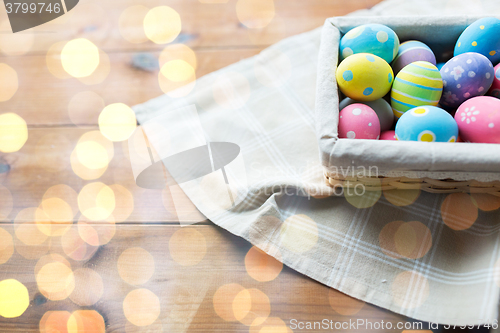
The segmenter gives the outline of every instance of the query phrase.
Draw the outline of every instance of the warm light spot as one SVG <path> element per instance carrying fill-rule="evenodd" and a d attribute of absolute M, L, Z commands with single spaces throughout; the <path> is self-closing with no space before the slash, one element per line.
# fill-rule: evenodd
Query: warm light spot
<path fill-rule="evenodd" d="M 406 271 L 397 275 L 392 284 L 392 291 L 393 301 L 402 308 L 409 309 L 415 308 L 421 306 L 427 299 L 429 295 L 429 284 L 427 279 L 422 275 L 414 271 Z"/>
<path fill-rule="evenodd" d="M 383 253 L 390 257 L 398 259 L 402 257 L 398 252 L 395 242 L 395 236 L 398 230 L 406 222 L 400 221 L 392 221 L 394 222 L 387 223 L 382 229 L 379 235 L 379 244 L 381 249 Z"/>
<path fill-rule="evenodd" d="M 478 216 L 478 208 L 474 204 L 473 200 L 467 193 L 452 193 L 446 197 L 441 206 L 441 216 L 445 224 L 453 230 L 462 230 L 470 228 L 474 223 Z"/>
<path fill-rule="evenodd" d="M 77 144 L 76 149 L 75 147 L 77 157 L 80 163 L 86 167 L 90 169 L 101 169 L 107 167 L 109 160 L 106 149 L 103 146 L 96 142 L 91 141 L 87 141 L 82 143 Z"/>
<path fill-rule="evenodd" d="M 93 246 L 84 241 L 80 236 L 78 230 L 78 226 L 73 225 L 64 235 L 61 236 L 61 246 L 65 255 L 72 259 L 76 261 L 87 261 L 94 255 L 98 248 L 98 246 Z"/>
<path fill-rule="evenodd" d="M 270 314 L 271 307 L 269 299 L 267 295 L 258 289 L 253 288 L 251 289 L 244 289 L 237 294 L 234 299 L 232 305 L 234 317 L 243 324 L 247 326 L 252 326 L 261 325 Z"/>
<path fill-rule="evenodd" d="M 357 314 L 363 307 L 365 303 L 362 301 L 349 296 L 334 289 L 330 288 L 328 296 L 329 300 L 329 303 L 333 310 L 342 315 L 351 316 Z"/>
<path fill-rule="evenodd" d="M 260 29 L 265 27 L 271 22 L 275 15 L 275 8 L 273 0 L 238 0 L 236 7 L 236 11 L 238 18 L 242 24 L 249 28 L 254 29 Z"/>
<path fill-rule="evenodd" d="M 0 220 L 4 220 L 7 219 L 12 210 L 13 206 L 13 199 L 11 194 L 9 190 L 5 187 L 1 185 L 0 186 Z"/>
<path fill-rule="evenodd" d="M 275 15 L 271 22 L 263 29 L 247 29 L 247 35 L 251 42 L 255 45 L 270 45 L 274 44 L 287 37 L 289 34 L 287 31 L 287 25 L 294 25 L 289 20 L 279 16 Z"/>
<path fill-rule="evenodd" d="M 128 283 L 134 285 L 140 285 L 145 283 L 153 276 L 155 269 L 155 264 L 153 256 L 147 251 L 139 247 L 133 247 L 135 248 L 130 248 L 122 252 L 117 262 L 118 272 L 121 278 Z"/>
<path fill-rule="evenodd" d="M 178 230 L 173 234 L 169 241 L 169 248 L 170 254 L 174 261 L 183 266 L 192 266 L 197 264 L 202 261 L 206 254 L 207 250 L 207 246 L 205 236 L 194 228 L 185 227 Z"/>
<path fill-rule="evenodd" d="M 163 49 L 159 56 L 159 65 L 161 69 L 166 63 L 175 60 L 181 60 L 187 63 L 195 71 L 197 67 L 197 58 L 195 52 L 191 48 L 184 44 L 170 44 Z"/>
<path fill-rule="evenodd" d="M 137 126 L 137 122 L 134 111 L 129 107 L 122 103 L 115 103 L 107 106 L 102 110 L 98 120 L 101 133 L 110 140 L 115 142 L 127 140 L 132 134 Z"/>
<path fill-rule="evenodd" d="M 277 317 L 268 317 L 264 322 L 259 325 L 255 324 L 256 325 L 251 325 L 249 329 L 249 333 L 294 333 L 287 325 L 283 320 Z M 254 320 L 257 322 L 261 322 L 260 317 Z"/>
<path fill-rule="evenodd" d="M 90 76 L 76 78 L 81 82 L 86 85 L 96 85 L 102 83 L 108 76 L 111 70 L 111 62 L 109 57 L 103 50 L 99 50 L 99 63 L 97 67 L 94 72 Z"/>
<path fill-rule="evenodd" d="M 5 113 L 0 115 L 0 152 L 7 153 L 15 152 L 20 150 L 24 145 L 28 138 L 28 132 L 27 125 L 23 118 L 13 113 Z M 1 95 L 1 89 L 0 92 Z"/>
<path fill-rule="evenodd" d="M 80 210 L 84 216 L 93 221 L 104 220 L 110 216 L 114 210 L 116 206 L 115 198 L 113 190 L 111 188 L 100 182 L 93 182 L 95 183 L 90 183 L 84 186 L 78 195 L 78 203 Z"/>
<path fill-rule="evenodd" d="M 159 84 L 162 91 L 171 97 L 176 98 L 183 97 L 189 94 L 194 89 L 196 82 L 196 77 L 194 68 L 190 64 L 183 60 L 178 59 L 176 60 L 172 60 L 163 65 L 158 75 Z"/>
<path fill-rule="evenodd" d="M 281 262 L 270 256 L 258 248 L 254 246 L 248 251 L 245 257 L 245 267 L 249 275 L 254 279 L 260 282 L 265 282 L 274 280 L 280 273 L 284 265 Z"/>
<path fill-rule="evenodd" d="M 43 212 L 41 208 L 30 207 L 32 208 L 26 208 L 20 211 L 17 215 L 14 222 L 14 227 L 16 236 L 23 244 L 32 246 L 37 245 L 43 244 L 47 239 L 48 235 L 44 233 L 38 228 L 36 223 L 34 223 L 36 220 L 36 216 L 40 217 Z"/>
<path fill-rule="evenodd" d="M 47 311 L 43 316 L 39 324 L 40 333 L 67 333 L 67 322 L 71 315 L 68 311 Z"/>
<path fill-rule="evenodd" d="M 255 75 L 259 82 L 268 87 L 276 88 L 281 86 L 287 82 L 290 78 L 292 69 L 291 62 L 288 56 L 284 53 L 275 49 L 267 49 L 260 53 L 255 59 L 254 69 Z"/>
<path fill-rule="evenodd" d="M 13 318 L 21 316 L 25 311 L 28 308 L 30 300 L 28 291 L 26 287 L 20 282 L 14 279 L 7 279 L 0 282 L 0 316 L 7 318 Z"/>
<path fill-rule="evenodd" d="M 124 39 L 131 43 L 142 43 L 147 41 L 148 39 L 144 31 L 144 20 L 149 10 L 147 7 L 140 5 L 135 5 L 127 8 L 121 13 L 118 24 L 120 33 Z"/>
<path fill-rule="evenodd" d="M 392 204 L 396 206 L 407 206 L 413 204 L 417 199 L 420 195 L 420 189 L 397 189 L 395 190 L 387 190 L 383 191 L 384 197 Z"/>
<path fill-rule="evenodd" d="M 169 333 L 168 329 L 164 328 L 162 321 L 160 316 L 160 318 L 150 325 L 146 326 L 139 327 L 134 325 L 127 321 L 125 325 L 125 333 Z M 169 327 L 170 322 L 171 321 L 167 319 L 168 321 L 165 325 L 165 327 Z M 190 316 L 189 311 L 183 316 Z"/>
<path fill-rule="evenodd" d="M 318 240 L 318 228 L 316 222 L 304 214 L 297 214 L 299 215 L 294 215 L 286 219 L 281 226 L 280 232 L 281 244 L 289 250 L 298 253 L 306 252 L 312 249 L 316 244 Z"/>
<path fill-rule="evenodd" d="M 70 267 L 60 262 L 56 261 L 54 262 L 48 263 L 43 266 L 36 275 L 36 279 L 39 290 L 47 298 L 54 301 L 66 299 L 73 291 L 75 286 L 75 282 L 74 275 Z"/>
<path fill-rule="evenodd" d="M 246 289 L 240 285 L 235 283 L 231 283 L 222 286 L 218 288 L 213 297 L 213 303 L 214 309 L 217 314 L 221 318 L 226 321 L 232 322 L 237 320 L 233 311 L 233 302 L 235 298 L 241 291 Z"/>
<path fill-rule="evenodd" d="M 35 36 L 32 32 L 26 31 L 15 33 L 11 33 L 11 28 L 6 17 L 0 25 L 0 31 L 3 31 L 0 34 L 0 49 L 5 55 L 12 56 L 17 56 L 25 54 L 30 51 L 34 43 Z"/>
<path fill-rule="evenodd" d="M 67 321 L 67 333 L 85 333 L 89 332 L 94 333 L 105 333 L 105 322 L 103 318 L 97 311 L 93 310 L 77 310 L 71 314 Z"/>
<path fill-rule="evenodd" d="M 67 137 L 58 132 L 48 133 L 42 136 L 37 142 L 35 150 L 36 160 L 36 166 L 42 168 L 46 171 L 54 173 L 56 172 L 60 172 L 67 169 L 69 165 L 69 160 L 67 154 L 61 152 L 71 151 L 74 143 L 70 142 Z"/>
<path fill-rule="evenodd" d="M 70 156 L 71 165 L 74 172 L 83 179 L 88 180 L 99 178 L 107 170 L 107 166 L 114 156 L 114 147 L 112 142 L 102 135 L 100 131 L 96 130 L 94 131 L 90 131 L 83 134 L 78 141 L 77 145 Z M 101 152 L 97 158 L 87 154 L 88 149 L 84 148 L 87 146 L 86 142 L 92 142 L 92 146 L 96 143 L 105 148 L 108 159 L 108 163 L 102 168 L 96 168 L 100 165 L 104 164 L 103 158 L 105 153 Z M 83 149 L 78 146 L 83 144 L 85 144 Z M 96 169 L 92 169 L 86 166 L 86 165 L 94 167 Z M 79 157 L 78 153 L 77 153 L 80 148 L 81 152 Z M 85 163 L 85 166 L 80 159 L 80 157 Z"/>
<path fill-rule="evenodd" d="M 474 204 L 480 209 L 484 211 L 492 211 L 496 210 L 500 208 L 500 197 L 485 193 L 472 193 L 471 196 Z"/>
<path fill-rule="evenodd" d="M 249 99 L 251 90 L 249 82 L 245 76 L 236 72 L 230 72 L 219 75 L 213 83 L 212 90 L 215 101 L 221 106 L 227 109 L 238 109 L 244 106 Z"/>
<path fill-rule="evenodd" d="M 423 257 L 430 249 L 432 245 L 432 235 L 429 229 L 423 223 L 414 220 L 413 222 L 403 223 L 397 230 L 394 236 L 394 242 L 398 253 L 407 258 L 416 259 Z"/>
<path fill-rule="evenodd" d="M 64 69 L 62 65 L 61 58 L 61 53 L 63 49 L 67 42 L 65 41 L 61 41 L 54 44 L 48 49 L 46 57 L 46 64 L 51 74 L 60 79 L 67 79 L 72 77 Z"/>
<path fill-rule="evenodd" d="M 175 40 L 181 31 L 181 19 L 178 13 L 173 9 L 167 6 L 161 6 L 151 9 L 145 16 L 143 24 L 146 36 L 152 41 L 157 44 L 164 44 L 169 43 Z"/>
<path fill-rule="evenodd" d="M 58 198 L 65 201 L 71 208 L 73 212 L 73 218 L 78 213 L 77 192 L 71 187 L 65 184 L 58 184 L 60 185 L 55 185 L 51 187 L 47 190 L 43 196 L 42 201 L 53 198 Z"/>
<path fill-rule="evenodd" d="M 10 100 L 14 95 L 17 91 L 19 85 L 17 72 L 13 68 L 6 64 L 0 62 L 0 102 L 4 102 Z"/>
<path fill-rule="evenodd" d="M 99 169 L 90 169 L 86 167 L 82 164 L 79 161 L 76 153 L 76 149 L 71 153 L 70 158 L 71 166 L 74 173 L 79 177 L 85 180 L 94 180 L 100 178 L 104 173 L 107 169 L 107 165 L 105 168 Z"/>
<path fill-rule="evenodd" d="M 104 289 L 103 281 L 101 277 L 98 273 L 93 270 L 89 268 L 81 268 L 74 271 L 75 288 L 69 297 L 76 304 L 80 306 L 90 306 L 96 303 L 101 297 L 103 293 Z"/>
<path fill-rule="evenodd" d="M 377 203 L 381 196 L 382 192 L 381 190 L 377 190 L 369 191 L 367 190 L 365 185 L 357 184 L 351 188 L 347 187 L 344 188 L 344 195 L 348 203 L 357 208 L 360 209 L 368 208 L 373 206 Z"/>
<path fill-rule="evenodd" d="M 100 95 L 95 92 L 91 91 L 84 91 L 76 94 L 72 97 L 68 105 L 68 113 L 72 123 L 78 126 L 83 126 L 98 123 L 98 118 L 100 113 L 105 106 L 103 99 Z"/>
<path fill-rule="evenodd" d="M 147 289 L 137 289 L 130 292 L 125 298 L 123 302 L 123 308 L 124 314 L 128 321 L 137 326 L 144 326 L 151 325 L 158 317 L 160 313 L 160 302 L 158 297 L 154 293 Z"/>
<path fill-rule="evenodd" d="M 112 214 L 105 219 L 99 220 L 93 220 L 89 221 L 83 215 L 79 220 L 77 225 L 78 227 L 78 232 L 81 238 L 88 244 L 95 247 L 106 244 L 113 238 L 116 232 L 116 228 L 115 221 Z"/>
<path fill-rule="evenodd" d="M 91 75 L 95 71 L 99 64 L 99 50 L 92 42 L 84 38 L 80 38 L 69 41 L 64 47 L 61 52 L 61 62 L 64 69 L 67 73 L 76 78 L 86 77 Z"/>
<path fill-rule="evenodd" d="M 10 259 L 14 252 L 14 246 L 13 239 L 10 233 L 4 229 L 0 227 L 0 265 L 5 263 Z"/>
<path fill-rule="evenodd" d="M 109 186 L 113 191 L 115 198 L 115 208 L 112 214 L 116 222 L 122 222 L 126 220 L 131 214 L 134 210 L 134 200 L 133 196 L 128 189 L 123 186 L 118 184 L 113 185 Z"/>
<path fill-rule="evenodd" d="M 59 198 L 50 198 L 42 201 L 42 202 L 39 208 L 35 213 L 35 221 L 40 231 L 48 236 L 61 236 L 66 232 L 73 223 L 73 218 L 75 215 L 70 206 L 67 202 Z"/>

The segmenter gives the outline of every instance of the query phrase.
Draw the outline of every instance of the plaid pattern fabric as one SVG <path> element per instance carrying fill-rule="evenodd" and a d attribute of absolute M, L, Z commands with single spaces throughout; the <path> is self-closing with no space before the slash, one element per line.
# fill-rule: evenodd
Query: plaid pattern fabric
<path fill-rule="evenodd" d="M 446 324 L 480 324 L 493 321 L 497 318 L 500 246 L 499 241 L 500 199 L 492 196 L 463 194 L 435 195 L 414 190 L 364 193 L 346 192 L 339 197 L 324 185 L 314 127 L 313 114 L 316 89 L 316 69 L 320 35 L 320 28 L 282 41 L 265 50 L 260 54 L 198 79 L 194 88 L 185 97 L 177 98 L 165 95 L 133 108 L 153 147 L 162 155 L 164 136 L 148 124 L 160 124 L 165 128 L 173 147 L 189 147 L 201 143 L 198 136 L 191 145 L 193 129 L 203 131 L 207 142 L 231 142 L 241 147 L 239 157 L 225 167 L 202 177 L 178 185 L 202 213 L 214 223 L 248 240 L 288 266 L 314 279 L 354 297 L 420 320 Z M 391 0 L 356 15 L 446 14 L 500 14 L 500 6 L 495 0 L 483 1 L 472 6 L 469 1 Z M 187 113 L 198 116 L 196 122 L 184 117 Z"/>

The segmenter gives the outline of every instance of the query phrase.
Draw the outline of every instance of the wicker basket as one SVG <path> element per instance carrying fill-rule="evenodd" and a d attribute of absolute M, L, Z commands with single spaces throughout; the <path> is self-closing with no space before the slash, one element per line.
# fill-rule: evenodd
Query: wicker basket
<path fill-rule="evenodd" d="M 420 189 L 427 192 L 436 193 L 466 192 L 473 193 L 489 193 L 500 196 L 500 144 L 453 143 L 367 140 L 338 139 L 339 101 L 339 93 L 335 78 L 335 73 L 338 62 L 339 40 L 344 33 L 361 24 L 372 23 L 384 24 L 392 28 L 398 35 L 401 41 L 416 39 L 424 42 L 434 50 L 438 62 L 447 60 L 452 56 L 455 43 L 463 30 L 479 17 L 338 17 L 327 20 L 323 28 L 318 63 L 318 74 L 316 108 L 316 128 L 326 183 L 332 187 L 339 186 L 352 188 L 361 183 L 367 191 L 374 191 L 396 189 Z M 343 172 L 351 169 L 357 172 Z M 377 171 L 374 175 L 372 171 L 374 167 Z"/>

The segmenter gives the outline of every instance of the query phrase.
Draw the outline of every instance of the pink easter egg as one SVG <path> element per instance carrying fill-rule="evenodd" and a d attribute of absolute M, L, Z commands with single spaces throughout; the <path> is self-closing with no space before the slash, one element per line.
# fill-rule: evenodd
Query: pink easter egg
<path fill-rule="evenodd" d="M 458 125 L 461 139 L 466 142 L 485 143 L 500 143 L 500 99 L 488 96 L 479 96 L 470 99 L 461 104 L 455 114 L 455 119 Z"/>
<path fill-rule="evenodd" d="M 382 132 L 380 136 L 380 140 L 396 140 L 395 131 L 393 130 L 388 130 L 383 132 Z"/>
<path fill-rule="evenodd" d="M 380 135 L 380 122 L 377 115 L 373 109 L 364 104 L 354 103 L 342 109 L 339 115 L 339 138 L 360 139 L 378 139 Z"/>
<path fill-rule="evenodd" d="M 500 63 L 494 67 L 494 77 L 493 82 L 488 92 L 488 95 L 500 98 Z"/>

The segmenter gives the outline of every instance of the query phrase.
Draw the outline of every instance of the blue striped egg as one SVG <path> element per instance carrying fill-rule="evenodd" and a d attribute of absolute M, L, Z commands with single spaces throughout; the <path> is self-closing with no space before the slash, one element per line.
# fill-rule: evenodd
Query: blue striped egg
<path fill-rule="evenodd" d="M 365 24 L 352 29 L 343 36 L 340 41 L 340 55 L 342 60 L 353 54 L 364 53 L 368 53 L 376 55 L 382 58 L 388 63 L 390 63 L 398 53 L 399 45 L 399 39 L 395 32 L 390 28 L 381 24 Z"/>
<path fill-rule="evenodd" d="M 403 68 L 407 65 L 413 62 L 418 61 L 426 61 L 436 65 L 436 58 L 432 50 L 425 44 L 419 41 L 414 40 L 410 40 L 405 42 L 400 45 L 398 53 L 392 64 L 393 71 L 395 75 Z"/>
<path fill-rule="evenodd" d="M 423 61 L 417 61 L 406 66 L 399 72 L 394 81 L 391 92 L 391 105 L 395 116 L 399 118 L 408 110 L 418 106 L 423 106 L 427 105 L 436 106 L 441 98 L 443 83 L 440 72 L 433 64 Z"/>
<path fill-rule="evenodd" d="M 486 56 L 495 66 L 500 60 L 500 19 L 493 17 L 485 17 L 476 21 L 464 30 L 458 39 L 454 51 L 454 56 L 468 52 L 476 52 Z"/>

